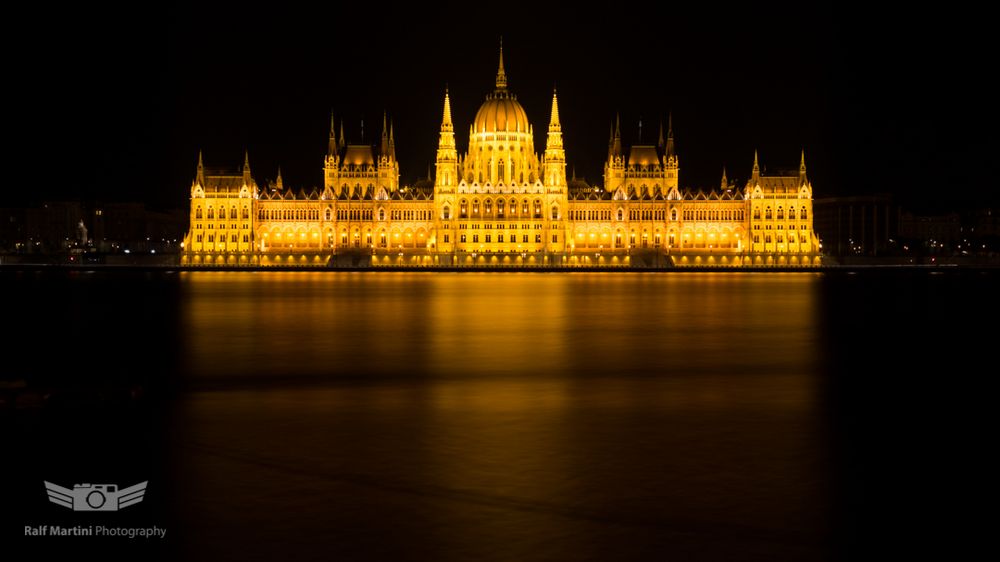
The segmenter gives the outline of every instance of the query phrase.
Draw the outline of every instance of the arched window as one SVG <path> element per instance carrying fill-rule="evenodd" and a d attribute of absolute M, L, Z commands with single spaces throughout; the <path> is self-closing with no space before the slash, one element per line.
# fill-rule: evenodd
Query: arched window
<path fill-rule="evenodd" d="M 796 215 L 794 207 L 793 207 L 789 209 L 789 219 L 794 220 L 796 217 Z"/>
<path fill-rule="evenodd" d="M 671 221 L 677 221 L 678 219 L 678 215 L 677 210 L 676 208 L 671 210 Z"/>
<path fill-rule="evenodd" d="M 330 207 L 325 210 L 325 214 L 324 216 L 326 221 L 330 221 L 332 215 Z"/>
<path fill-rule="evenodd" d="M 385 210 L 380 208 L 378 214 L 378 220 L 380 221 L 384 221 L 385 219 Z"/>
<path fill-rule="evenodd" d="M 202 219 L 203 217 L 202 209 L 199 205 L 196 209 L 195 213 L 196 219 Z"/>
<path fill-rule="evenodd" d="M 450 219 L 450 207 L 446 206 L 443 209 L 442 214 L 442 218 L 446 220 Z"/>
<path fill-rule="evenodd" d="M 467 218 L 468 215 L 467 210 L 467 201 L 463 199 L 463 200 L 460 201 L 460 218 Z"/>
<path fill-rule="evenodd" d="M 801 219 L 806 220 L 807 218 L 807 211 L 806 207 L 802 207 L 801 210 L 800 215 Z"/>
<path fill-rule="evenodd" d="M 765 211 L 765 220 L 770 220 L 773 218 L 772 209 L 768 206 Z"/>
<path fill-rule="evenodd" d="M 617 212 L 617 220 L 620 221 L 624 220 L 624 213 L 623 209 L 619 208 Z"/>
<path fill-rule="evenodd" d="M 753 213 L 753 217 L 756 221 L 761 219 L 761 213 L 759 208 L 755 208 Z"/>
<path fill-rule="evenodd" d="M 541 211 L 541 201 L 537 199 L 534 202 L 534 218 L 542 218 Z"/>
<path fill-rule="evenodd" d="M 472 205 L 472 213 L 474 214 L 478 214 L 479 212 L 479 203 L 478 199 L 474 199 Z"/>
<path fill-rule="evenodd" d="M 237 209 L 235 206 L 231 208 L 230 213 L 230 219 L 236 219 L 237 217 Z"/>
<path fill-rule="evenodd" d="M 486 215 L 492 214 L 492 201 L 488 199 L 484 201 L 484 210 Z"/>
<path fill-rule="evenodd" d="M 551 220 L 557 220 L 559 217 L 559 210 L 557 206 L 553 206 L 551 210 Z"/>
<path fill-rule="evenodd" d="M 502 199 L 498 199 L 496 207 L 497 207 L 497 216 L 501 218 L 505 217 L 504 216 L 504 202 Z"/>
<path fill-rule="evenodd" d="M 783 208 L 779 206 L 777 210 L 777 219 L 780 220 L 784 219 L 784 212 Z"/>
<path fill-rule="evenodd" d="M 210 219 L 214 219 L 215 217 L 214 210 L 210 205 L 208 208 L 207 218 Z"/>
<path fill-rule="evenodd" d="M 527 199 L 522 200 L 522 216 L 527 217 L 529 213 L 529 204 Z"/>

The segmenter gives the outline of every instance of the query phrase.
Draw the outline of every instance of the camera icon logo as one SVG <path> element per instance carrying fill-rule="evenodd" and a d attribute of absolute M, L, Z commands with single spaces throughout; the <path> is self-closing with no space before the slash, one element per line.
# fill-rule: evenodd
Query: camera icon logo
<path fill-rule="evenodd" d="M 45 481 L 45 485 L 49 499 L 53 503 L 69 508 L 75 511 L 116 511 L 142 501 L 148 481 L 144 481 L 131 487 L 119 489 L 116 484 L 76 484 L 70 489 Z"/>

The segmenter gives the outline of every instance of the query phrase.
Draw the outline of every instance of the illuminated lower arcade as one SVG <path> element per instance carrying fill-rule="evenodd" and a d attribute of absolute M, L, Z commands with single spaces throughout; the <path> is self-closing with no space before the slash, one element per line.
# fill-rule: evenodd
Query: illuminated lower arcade
<path fill-rule="evenodd" d="M 342 122 L 338 133 L 332 118 L 322 189 L 294 190 L 284 187 L 280 173 L 273 184 L 259 187 L 251 175 L 248 156 L 239 173 L 212 173 L 205 168 L 200 155 L 191 193 L 190 229 L 185 238 L 182 264 L 204 266 L 584 266 L 617 267 L 819 265 L 821 244 L 813 230 L 812 193 L 803 153 L 797 173 L 762 175 L 755 152 L 751 177 L 744 187 L 729 184 L 724 171 L 718 191 L 689 190 L 679 187 L 679 165 L 671 123 L 655 144 L 623 147 L 618 123 L 609 141 L 603 188 L 567 179 L 558 98 L 554 91 L 544 153 L 536 154 L 532 126 L 523 107 L 509 90 L 501 52 L 495 90 L 486 98 L 469 129 L 469 146 L 465 154 L 458 153 L 449 96 L 445 91 L 433 181 L 400 186 L 393 128 L 384 122 L 379 146 L 345 143 Z"/>

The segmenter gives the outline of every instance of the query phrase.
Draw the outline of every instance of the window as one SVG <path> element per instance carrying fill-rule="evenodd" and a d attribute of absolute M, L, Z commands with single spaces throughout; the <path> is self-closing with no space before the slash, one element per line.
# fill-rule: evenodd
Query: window
<path fill-rule="evenodd" d="M 208 207 L 208 211 L 207 218 L 210 219 L 214 219 L 215 217 L 214 211 L 212 207 Z"/>
<path fill-rule="evenodd" d="M 473 237 L 473 243 L 478 243 L 479 241 L 479 236 L 478 234 L 474 234 Z"/>
<path fill-rule="evenodd" d="M 556 221 L 559 217 L 559 212 L 558 207 L 553 206 L 551 210 L 551 219 Z"/>
<path fill-rule="evenodd" d="M 378 216 L 379 217 L 378 220 L 380 221 L 384 221 L 385 219 L 385 210 L 383 209 L 379 209 Z"/>
<path fill-rule="evenodd" d="M 503 243 L 504 241 L 504 235 L 502 234 L 498 234 L 497 241 L 499 243 Z"/>
<path fill-rule="evenodd" d="M 672 209 L 671 212 L 671 221 L 677 221 L 678 219 L 678 214 L 676 209 Z"/>
<path fill-rule="evenodd" d="M 789 211 L 788 218 L 792 220 L 793 220 L 797 217 L 794 216 L 796 215 L 795 210 L 794 208 L 790 208 Z"/>
<path fill-rule="evenodd" d="M 447 233 L 443 235 L 443 239 L 444 243 L 449 243 L 450 241 L 450 237 Z"/>
<path fill-rule="evenodd" d="M 196 237 L 196 241 L 199 242 L 203 242 L 203 236 L 202 234 L 198 234 Z"/>
<path fill-rule="evenodd" d="M 755 208 L 754 210 L 753 217 L 756 221 L 761 219 L 761 213 L 759 208 Z"/>
<path fill-rule="evenodd" d="M 800 216 L 802 220 L 806 220 L 807 218 L 807 212 L 806 207 L 802 207 L 801 209 Z"/>
<path fill-rule="evenodd" d="M 461 234 L 460 237 L 460 242 L 462 243 L 466 243 L 467 241 L 467 235 L 465 234 Z"/>
<path fill-rule="evenodd" d="M 326 221 L 330 221 L 332 213 L 331 214 L 331 209 L 327 208 L 325 211 L 325 215 L 324 216 Z"/>
<path fill-rule="evenodd" d="M 238 235 L 234 234 L 230 236 L 230 240 L 232 243 L 236 243 L 237 241 L 237 236 Z"/>
<path fill-rule="evenodd" d="M 196 209 L 196 214 L 195 212 L 196 218 L 197 219 L 202 219 L 203 217 L 202 209 L 199 205 Z"/>
<path fill-rule="evenodd" d="M 443 209 L 442 218 L 446 220 L 450 219 L 450 207 L 446 206 Z"/>
<path fill-rule="evenodd" d="M 770 221 L 773 217 L 772 213 L 772 209 L 769 207 L 767 207 L 765 213 L 765 219 Z"/>
<path fill-rule="evenodd" d="M 214 243 L 215 239 L 215 238 L 214 234 L 209 234 L 208 238 L 208 242 L 210 243 Z"/>
<path fill-rule="evenodd" d="M 557 234 L 553 234 L 552 237 L 552 243 L 558 243 L 558 236 Z"/>
<path fill-rule="evenodd" d="M 535 237 L 535 243 L 541 243 L 541 234 L 536 234 Z"/>

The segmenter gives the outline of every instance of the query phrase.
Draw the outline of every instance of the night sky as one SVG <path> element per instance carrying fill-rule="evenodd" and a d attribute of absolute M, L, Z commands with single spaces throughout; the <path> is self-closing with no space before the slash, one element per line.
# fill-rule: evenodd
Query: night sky
<path fill-rule="evenodd" d="M 22 33 L 6 36 L 11 116 L 7 119 L 19 141 L 9 164 L 19 188 L 11 191 L 13 204 L 64 198 L 143 201 L 158 207 L 184 207 L 200 148 L 209 167 L 239 167 L 246 148 L 258 183 L 274 177 L 280 164 L 286 186 L 319 187 L 331 108 L 344 123 L 349 142 L 360 142 L 363 118 L 366 141 L 377 141 L 384 109 L 394 121 L 403 182 L 423 177 L 434 160 L 444 87 L 450 87 L 459 146 L 466 147 L 468 126 L 485 95 L 492 90 L 501 34 L 510 84 L 535 126 L 536 149 L 543 151 L 553 85 L 558 88 L 570 172 L 600 185 L 613 115 L 620 111 L 625 144 L 637 141 L 640 118 L 645 142 L 654 141 L 659 123 L 672 110 L 683 187 L 716 187 L 724 165 L 731 179 L 747 179 L 756 147 L 766 168 L 797 168 L 799 152 L 804 147 L 816 197 L 891 192 L 913 208 L 931 212 L 966 202 L 997 202 L 991 166 L 998 149 L 990 36 L 987 18 L 969 12 L 892 14 L 840 3 L 698 8 L 662 2 L 615 4 L 591 12 L 509 4 L 412 6 L 401 11 L 374 3 L 304 8 L 237 6 L 126 12 L 89 6 L 25 15 L 18 23 Z"/>

